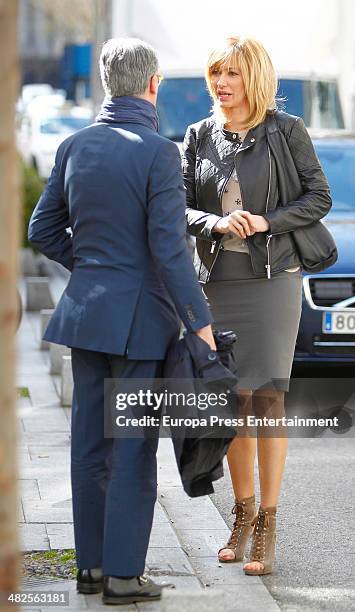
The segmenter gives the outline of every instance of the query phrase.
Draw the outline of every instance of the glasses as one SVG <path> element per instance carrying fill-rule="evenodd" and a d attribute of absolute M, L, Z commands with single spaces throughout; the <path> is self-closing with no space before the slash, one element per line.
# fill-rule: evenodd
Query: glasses
<path fill-rule="evenodd" d="M 156 76 L 158 80 L 158 85 L 160 85 L 164 78 L 162 74 L 161 73 L 157 73 L 153 76 Z"/>

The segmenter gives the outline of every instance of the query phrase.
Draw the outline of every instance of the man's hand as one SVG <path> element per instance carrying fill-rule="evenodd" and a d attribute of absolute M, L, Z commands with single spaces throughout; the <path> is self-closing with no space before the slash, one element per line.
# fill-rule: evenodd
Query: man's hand
<path fill-rule="evenodd" d="M 206 326 L 200 329 L 195 332 L 197 336 L 198 336 L 208 344 L 212 350 L 217 351 L 215 341 L 214 339 L 211 325 Z"/>
<path fill-rule="evenodd" d="M 255 232 L 252 232 L 249 224 L 249 220 L 244 216 L 242 211 L 235 211 L 220 219 L 215 225 L 212 230 L 212 232 L 217 232 L 223 234 L 232 233 L 238 236 L 243 239 L 253 234 Z"/>
<path fill-rule="evenodd" d="M 269 223 L 263 216 L 251 214 L 249 211 L 240 211 L 240 213 L 248 223 L 251 233 L 251 235 L 257 232 L 265 232 L 270 229 Z"/>

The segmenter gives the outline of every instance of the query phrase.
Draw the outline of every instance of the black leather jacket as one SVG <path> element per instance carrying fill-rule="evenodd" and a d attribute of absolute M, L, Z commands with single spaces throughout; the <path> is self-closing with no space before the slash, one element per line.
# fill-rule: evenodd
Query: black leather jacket
<path fill-rule="evenodd" d="M 332 206 L 328 183 L 322 170 L 309 135 L 302 119 L 277 110 L 267 115 L 264 122 L 248 132 L 242 146 L 236 152 L 232 134 L 227 136 L 212 116 L 188 127 L 183 146 L 183 169 L 187 200 L 186 212 L 188 232 L 197 238 L 194 259 L 195 266 L 200 282 L 205 283 L 209 280 L 211 271 L 221 249 L 222 234 L 211 231 L 223 214 L 221 202 L 225 188 L 235 166 L 239 180 L 244 210 L 263 216 L 269 221 L 270 229 L 264 233 L 257 233 L 247 238 L 253 271 L 256 277 L 270 276 L 275 273 L 300 264 L 291 235 L 292 230 L 309 224 L 324 217 Z"/>

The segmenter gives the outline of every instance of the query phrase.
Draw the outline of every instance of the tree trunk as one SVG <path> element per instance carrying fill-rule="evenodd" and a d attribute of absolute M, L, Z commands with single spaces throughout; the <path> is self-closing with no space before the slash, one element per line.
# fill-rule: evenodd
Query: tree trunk
<path fill-rule="evenodd" d="M 0 180 L 0 595 L 3 599 L 0 603 L 1 612 L 13 609 L 6 601 L 5 593 L 15 592 L 18 587 L 19 561 L 17 528 L 16 475 L 15 355 L 16 297 L 17 256 L 19 229 L 19 198 L 17 156 L 15 142 L 14 119 L 15 105 L 18 89 L 17 32 L 17 0 L 0 0 Z"/>

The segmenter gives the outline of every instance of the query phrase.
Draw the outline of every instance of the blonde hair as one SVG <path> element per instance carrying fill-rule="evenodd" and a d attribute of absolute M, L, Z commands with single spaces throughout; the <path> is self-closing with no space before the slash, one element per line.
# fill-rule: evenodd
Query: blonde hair
<path fill-rule="evenodd" d="M 218 106 L 216 95 L 211 84 L 211 77 L 214 70 L 219 69 L 222 65 L 238 67 L 244 83 L 245 92 L 250 111 L 244 125 L 245 129 L 251 129 L 263 122 L 268 111 L 277 109 L 276 98 L 278 84 L 276 72 L 269 55 L 261 43 L 254 39 L 249 37 L 236 36 L 227 38 L 222 48 L 212 51 L 208 59 L 205 76 L 209 92 L 214 102 L 213 109 L 217 119 L 225 123 L 226 119 L 222 109 Z"/>

